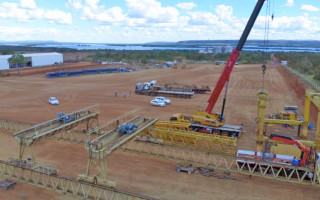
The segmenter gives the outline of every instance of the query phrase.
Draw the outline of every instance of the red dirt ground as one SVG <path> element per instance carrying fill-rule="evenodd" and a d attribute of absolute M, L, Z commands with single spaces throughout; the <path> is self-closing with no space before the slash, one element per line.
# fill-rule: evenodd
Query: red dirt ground
<path fill-rule="evenodd" d="M 46 68 L 30 75 L 1 77 L 0 84 L 2 89 L 0 93 L 0 118 L 35 123 L 40 123 L 55 118 L 58 112 L 71 112 L 99 103 L 101 114 L 99 119 L 101 124 L 136 108 L 140 106 L 142 114 L 149 117 L 158 117 L 162 120 L 168 120 L 171 114 L 179 112 L 191 115 L 195 109 L 202 109 L 206 107 L 209 94 L 195 95 L 190 99 L 180 99 L 172 98 L 172 104 L 162 108 L 149 105 L 151 97 L 133 94 L 136 83 L 154 80 L 158 80 L 158 83 L 177 82 L 184 84 L 209 85 L 213 88 L 222 70 L 221 66 L 205 64 L 193 64 L 190 69 L 155 69 L 126 73 L 95 75 L 54 79 L 45 79 Z M 245 180 L 241 181 L 205 177 L 199 174 L 190 175 L 182 173 L 176 173 L 174 162 L 120 151 L 116 151 L 108 159 L 110 180 L 116 182 L 118 188 L 162 199 L 282 199 L 320 199 L 320 191 L 315 187 L 276 181 L 263 178 L 232 174 Z M 238 125 L 243 122 L 246 132 L 239 139 L 238 149 L 255 150 L 255 145 L 257 108 L 258 102 L 256 92 L 262 84 L 262 74 L 260 65 L 237 65 L 234 70 L 231 78 L 225 115 L 227 123 Z M 37 144 L 37 159 L 41 162 L 54 164 L 59 166 L 59 173 L 75 177 L 86 171 L 87 153 L 83 145 L 48 139 L 44 139 Z M 269 92 L 266 114 L 282 111 L 284 105 L 298 105 L 302 115 L 304 104 L 304 92 L 306 85 L 302 82 L 291 82 L 292 77 L 277 67 L 272 66 L 267 69 L 264 85 Z M 28 185 L 19 183 L 13 190 L 0 192 L 0 199 L 69 199 L 69 197 Z M 11 133 L 1 131 L 0 150 L 0 159 L 5 160 L 18 155 L 18 144 L 13 138 Z M 54 106 L 48 104 L 49 96 L 56 96 L 60 101 L 60 105 Z M 220 111 L 222 99 L 218 100 L 215 111 Z M 129 93 L 130 90 L 133 95 L 122 98 L 123 92 Z M 79 67 L 91 65 L 87 63 L 77 63 Z M 118 97 L 114 97 L 114 90 L 118 90 Z"/>

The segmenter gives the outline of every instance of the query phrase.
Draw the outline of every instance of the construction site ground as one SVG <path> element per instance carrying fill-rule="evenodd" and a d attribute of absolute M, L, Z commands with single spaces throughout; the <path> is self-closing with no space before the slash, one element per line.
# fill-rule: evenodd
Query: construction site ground
<path fill-rule="evenodd" d="M 193 111 L 199 109 L 204 111 L 210 94 L 198 94 L 189 99 L 172 98 L 172 103 L 164 107 L 151 106 L 150 101 L 153 97 L 134 94 L 135 83 L 156 80 L 161 84 L 175 81 L 184 84 L 209 85 L 213 88 L 222 70 L 222 66 L 210 64 L 193 64 L 187 69 L 158 69 L 152 68 L 135 72 L 93 75 L 51 79 L 45 78 L 45 71 L 53 71 L 55 67 L 40 68 L 22 71 L 22 76 L 10 76 L 0 78 L 1 91 L 0 96 L 0 118 L 33 123 L 41 123 L 56 118 L 56 113 L 61 112 L 69 113 L 99 103 L 101 113 L 99 119 L 100 125 L 136 108 L 141 108 L 140 113 L 148 117 L 157 117 L 161 120 L 168 120 L 173 113 L 182 113 L 192 115 Z M 293 199 L 320 199 L 320 193 L 319 188 L 256 177 L 250 177 L 234 173 L 230 175 L 242 180 L 222 179 L 204 176 L 199 173 L 189 174 L 176 172 L 176 162 L 120 151 L 116 151 L 108 158 L 109 172 L 109 179 L 117 183 L 117 188 L 161 199 Z M 262 78 L 261 65 L 257 64 L 250 65 L 237 65 L 232 73 L 225 114 L 227 124 L 239 125 L 243 123 L 246 132 L 239 137 L 238 149 L 255 150 L 256 121 L 258 106 L 257 90 L 263 85 Z M 298 113 L 303 114 L 305 88 L 308 86 L 297 77 L 292 75 L 283 68 L 276 66 L 269 66 L 265 76 L 264 86 L 269 92 L 266 113 L 273 113 L 281 111 L 284 105 L 298 105 L 300 109 Z M 87 153 L 83 145 L 70 143 L 47 138 L 37 143 L 37 161 L 57 165 L 59 169 L 59 174 L 75 177 L 85 172 L 87 163 Z M 6 191 L 0 191 L 0 199 L 74 199 L 70 197 L 23 183 L 18 183 L 13 189 Z M 18 157 L 19 147 L 11 132 L 0 131 L 0 160 L 6 160 L 12 157 Z M 101 65 L 86 63 L 77 63 L 75 64 L 64 64 L 65 67 L 75 68 L 102 67 Z M 48 99 L 52 95 L 59 99 L 61 105 L 49 105 Z M 221 96 L 214 110 L 220 112 L 222 101 Z M 296 131 L 286 131 L 286 133 L 296 137 Z M 317 113 L 315 109 L 311 120 L 314 122 Z M 308 139 L 314 139 L 314 134 L 310 134 Z M 125 91 L 127 95 L 126 99 L 122 96 Z M 114 96 L 117 89 L 118 97 Z"/>

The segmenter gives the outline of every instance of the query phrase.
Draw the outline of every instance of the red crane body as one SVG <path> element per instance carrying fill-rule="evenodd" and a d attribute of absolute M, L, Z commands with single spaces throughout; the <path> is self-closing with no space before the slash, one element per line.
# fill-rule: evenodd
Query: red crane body
<path fill-rule="evenodd" d="M 286 136 L 276 134 L 272 134 L 268 137 L 273 140 L 282 142 L 286 144 L 295 145 L 297 145 L 301 150 L 303 154 L 302 159 L 300 161 L 299 166 L 306 166 L 307 164 L 307 160 L 309 156 L 310 152 L 310 149 L 298 141 L 296 140 L 292 137 Z"/>
<path fill-rule="evenodd" d="M 241 51 L 238 50 L 234 48 L 223 70 L 222 74 L 221 74 L 217 83 L 214 89 L 209 98 L 207 107 L 205 110 L 205 112 L 211 114 L 212 111 L 227 81 L 229 81 L 231 73 L 237 60 L 239 56 Z"/>
<path fill-rule="evenodd" d="M 211 94 L 210 98 L 209 98 L 207 107 L 205 110 L 206 113 L 211 114 L 214 107 L 226 83 L 227 83 L 226 90 L 221 113 L 220 121 L 222 121 L 225 103 L 226 101 L 226 97 L 228 86 L 228 82 L 230 78 L 231 73 L 237 60 L 244 45 L 258 15 L 263 5 L 265 0 L 258 0 L 256 5 L 251 15 L 236 47 L 232 52 L 229 57 L 228 61 L 225 66 L 221 75 L 214 89 Z"/>

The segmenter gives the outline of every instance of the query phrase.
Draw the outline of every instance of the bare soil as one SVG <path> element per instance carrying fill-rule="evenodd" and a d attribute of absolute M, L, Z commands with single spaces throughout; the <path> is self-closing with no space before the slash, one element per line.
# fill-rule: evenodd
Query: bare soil
<path fill-rule="evenodd" d="M 175 81 L 183 84 L 210 85 L 212 90 L 222 71 L 222 66 L 203 64 L 194 64 L 188 69 L 152 69 L 127 73 L 106 74 L 52 79 L 45 78 L 45 72 L 50 71 L 53 67 L 43 68 L 30 72 L 25 71 L 22 76 L 0 77 L 1 90 L 0 95 L 0 118 L 35 123 L 41 123 L 55 118 L 57 112 L 64 112 L 69 113 L 95 104 L 99 104 L 101 114 L 99 118 L 101 124 L 139 107 L 142 114 L 149 117 L 157 117 L 161 120 L 168 120 L 173 113 L 191 114 L 198 109 L 205 110 L 209 94 L 194 95 L 191 99 L 182 99 L 172 98 L 172 104 L 162 108 L 150 106 L 151 97 L 134 94 L 135 83 L 156 80 L 161 84 Z M 108 159 L 110 180 L 116 182 L 118 188 L 162 199 L 291 199 L 320 199 L 320 191 L 315 187 L 283 182 L 237 174 L 231 174 L 244 180 L 241 181 L 208 177 L 197 174 L 176 173 L 175 162 L 124 152 L 116 151 Z M 225 113 L 226 123 L 237 125 L 243 123 L 246 131 L 239 139 L 238 149 L 255 150 L 256 127 L 255 123 L 258 109 L 257 91 L 262 85 L 262 74 L 260 65 L 237 65 L 234 70 L 231 77 Z M 284 105 L 298 105 L 300 114 L 303 114 L 305 84 L 301 81 L 291 81 L 290 74 L 275 66 L 269 66 L 265 75 L 264 86 L 269 92 L 266 114 L 282 111 Z M 37 159 L 41 162 L 54 164 L 59 166 L 59 173 L 74 177 L 86 171 L 87 153 L 83 145 L 64 142 L 51 139 L 44 139 L 37 144 Z M 25 184 L 20 183 L 11 191 L 0 191 L 0 199 L 69 199 L 70 197 Z M 0 137 L 0 159 L 4 160 L 18 156 L 18 145 L 10 133 L 1 130 Z M 64 64 L 72 68 L 94 66 L 96 64 L 84 63 Z M 55 96 L 60 100 L 60 105 L 54 106 L 48 104 L 49 96 Z M 220 111 L 222 102 L 220 97 L 214 111 Z M 296 129 L 285 134 L 296 136 Z M 132 96 L 122 97 L 125 91 L 128 95 L 131 90 Z M 116 89 L 118 93 L 118 97 L 113 96 Z M 311 140 L 315 135 L 310 135 Z"/>

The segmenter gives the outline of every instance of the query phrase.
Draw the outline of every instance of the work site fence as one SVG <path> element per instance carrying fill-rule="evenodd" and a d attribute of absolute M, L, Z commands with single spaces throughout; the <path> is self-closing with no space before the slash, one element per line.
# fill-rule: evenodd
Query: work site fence
<path fill-rule="evenodd" d="M 311 78 L 306 75 L 296 71 L 293 69 L 287 66 L 282 66 L 284 67 L 288 70 L 294 74 L 299 76 L 303 79 L 309 84 L 314 87 L 317 91 L 320 91 L 320 86 L 319 82 Z"/>

